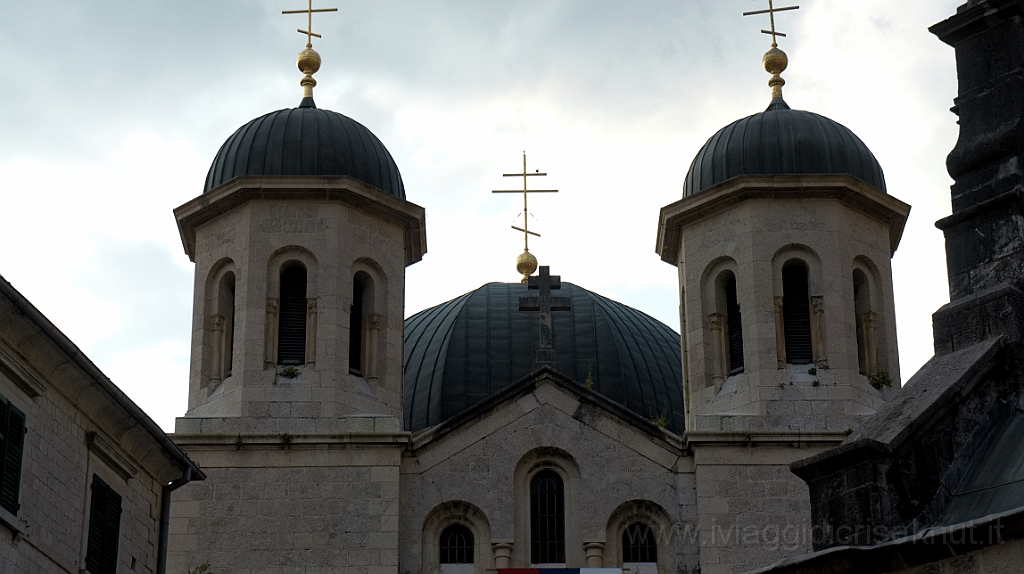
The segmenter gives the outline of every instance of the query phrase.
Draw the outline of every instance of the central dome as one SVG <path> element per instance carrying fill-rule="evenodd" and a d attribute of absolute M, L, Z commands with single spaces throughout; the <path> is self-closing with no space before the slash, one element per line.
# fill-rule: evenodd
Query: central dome
<path fill-rule="evenodd" d="M 404 185 L 398 168 L 389 152 L 377 137 L 363 125 L 348 117 L 336 112 L 316 108 L 311 98 L 305 98 L 299 108 L 274 111 L 248 122 L 227 139 L 218 152 L 209 170 L 204 189 L 205 193 L 239 176 L 349 176 L 397 197 L 405 199 Z"/>
<path fill-rule="evenodd" d="M 766 111 L 739 120 L 725 127 L 708 140 L 693 160 L 684 183 L 684 196 L 690 196 L 738 176 L 750 175 L 849 174 L 885 192 L 886 186 L 881 166 L 863 141 L 846 127 L 826 117 L 810 112 L 791 109 L 782 98 L 776 98 Z"/>
<path fill-rule="evenodd" d="M 535 370 L 534 362 L 538 335 L 539 313 L 519 311 L 519 299 L 531 293 L 524 283 L 492 283 L 408 318 L 405 323 L 405 429 L 413 431 L 435 426 L 497 393 Z M 571 298 L 571 310 L 552 312 L 553 346 L 557 356 L 557 370 L 648 420 L 664 417 L 667 428 L 680 433 L 683 428 L 683 411 L 680 336 L 669 327 L 646 314 L 564 281 L 558 295 Z"/>

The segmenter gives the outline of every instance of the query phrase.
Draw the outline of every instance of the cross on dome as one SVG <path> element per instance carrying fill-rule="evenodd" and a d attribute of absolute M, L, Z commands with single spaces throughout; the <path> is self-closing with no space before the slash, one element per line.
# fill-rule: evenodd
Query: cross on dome
<path fill-rule="evenodd" d="M 538 170 L 532 173 L 527 171 L 526 151 L 523 155 L 523 173 L 503 174 L 503 177 L 523 177 L 523 190 L 493 190 L 492 193 L 523 193 L 523 228 L 512 225 L 512 229 L 522 232 L 524 236 L 524 251 L 517 259 L 516 265 L 517 269 L 523 276 L 522 282 L 526 283 L 530 276 L 537 268 L 537 260 L 528 250 L 528 239 L 531 234 L 539 238 L 541 234 L 528 230 L 528 193 L 557 193 L 558 190 L 529 190 L 527 178 L 531 176 L 547 176 Z"/>
<path fill-rule="evenodd" d="M 528 290 L 538 290 L 538 296 L 520 297 L 519 311 L 540 311 L 539 344 L 535 364 L 538 367 L 546 365 L 554 367 L 556 363 L 555 351 L 553 347 L 552 335 L 551 312 L 556 311 L 571 310 L 571 298 L 551 296 L 551 289 L 561 289 L 560 276 L 550 276 L 548 266 L 541 266 L 538 276 L 528 277 Z"/>
<path fill-rule="evenodd" d="M 296 66 L 304 75 L 300 82 L 303 89 L 303 100 L 300 107 L 315 107 L 312 101 L 312 90 L 316 83 L 312 75 L 318 71 L 322 62 L 318 53 L 312 49 L 312 37 L 322 38 L 321 35 L 312 31 L 312 13 L 317 12 L 336 12 L 338 8 L 312 8 L 312 0 L 307 0 L 307 8 L 303 10 L 283 10 L 281 14 L 299 14 L 303 13 L 307 15 L 307 26 L 305 30 L 298 28 L 298 32 L 307 35 L 307 43 L 305 49 L 300 52 L 296 59 Z"/>

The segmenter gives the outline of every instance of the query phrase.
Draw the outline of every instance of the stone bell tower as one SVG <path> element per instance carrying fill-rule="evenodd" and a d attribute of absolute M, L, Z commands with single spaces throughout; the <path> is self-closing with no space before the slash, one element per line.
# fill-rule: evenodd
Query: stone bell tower
<path fill-rule="evenodd" d="M 402 428 L 405 267 L 420 260 L 425 252 L 424 209 L 407 201 L 399 170 L 386 148 L 367 128 L 342 114 L 317 108 L 311 95 L 321 58 L 311 47 L 312 32 L 305 31 L 308 43 L 297 59 L 304 94 L 299 107 L 271 112 L 240 127 L 220 148 L 211 166 L 202 195 L 174 210 L 184 246 L 196 269 L 188 412 L 176 421 L 175 440 L 209 477 L 200 489 L 175 494 L 170 527 L 169 571 L 183 572 L 207 561 L 216 572 L 277 573 L 283 565 L 310 565 L 330 572 L 372 563 L 375 571 L 397 573 L 399 466 L 408 435 Z"/>
<path fill-rule="evenodd" d="M 298 108 L 275 111 L 243 125 L 223 144 L 209 171 L 203 194 L 174 210 L 187 255 L 196 263 L 189 410 L 178 426 L 195 430 L 201 419 L 249 418 L 248 426 L 281 428 L 283 419 L 304 419 L 301 428 L 312 431 L 313 419 L 355 415 L 386 415 L 401 418 L 404 267 L 420 260 L 425 251 L 424 209 L 407 201 L 398 167 L 380 141 L 366 127 L 343 115 L 314 106 L 310 72 L 319 68 L 319 57 L 308 47 L 298 58 L 306 94 Z"/>
<path fill-rule="evenodd" d="M 656 248 L 662 259 L 678 268 L 686 441 L 693 454 L 699 528 L 702 542 L 717 546 L 717 552 L 700 552 L 702 573 L 752 569 L 785 558 L 786 552 L 721 536 L 741 516 L 747 531 L 811 532 L 811 511 L 807 486 L 789 470 L 790 463 L 836 448 L 864 416 L 875 412 L 900 385 L 892 280 L 890 261 L 899 243 L 910 207 L 887 193 L 883 170 L 869 149 L 851 130 L 822 115 L 791 109 L 781 94 L 789 58 L 775 43 L 775 13 L 797 8 L 776 8 L 770 1 L 768 9 L 753 13 L 772 15 L 773 44 L 762 60 L 774 95 L 766 110 L 729 124 L 712 136 L 694 158 L 684 181 L 684 198 L 661 209 Z M 797 538 L 788 554 L 812 550 L 809 537 Z M 785 509 L 765 500 L 774 494 L 787 496 Z"/>

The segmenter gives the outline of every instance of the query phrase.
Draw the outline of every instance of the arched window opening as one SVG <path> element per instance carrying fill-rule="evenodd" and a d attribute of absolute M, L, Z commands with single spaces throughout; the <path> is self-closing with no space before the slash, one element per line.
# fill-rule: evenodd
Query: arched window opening
<path fill-rule="evenodd" d="M 560 475 L 552 470 L 542 470 L 532 477 L 530 484 L 531 564 L 553 564 L 565 562 L 565 499 L 564 484 Z"/>
<path fill-rule="evenodd" d="M 353 287 L 352 304 L 350 308 L 349 372 L 361 376 L 365 374 L 366 336 L 366 315 L 372 312 L 372 301 L 370 300 L 372 292 L 372 279 L 364 272 L 357 272 L 353 278 Z"/>
<path fill-rule="evenodd" d="M 280 276 L 280 301 L 278 343 L 278 364 L 285 365 L 300 365 L 305 363 L 307 308 L 307 273 L 305 268 L 296 264 L 283 269 Z"/>
<path fill-rule="evenodd" d="M 786 354 L 786 362 L 790 364 L 808 364 L 813 362 L 813 355 L 808 276 L 808 268 L 801 262 L 795 262 L 785 265 L 782 270 L 783 288 L 783 318 Z"/>
<path fill-rule="evenodd" d="M 866 274 L 860 269 L 854 269 L 853 274 L 854 300 L 855 320 L 859 370 L 861 374 L 868 375 L 876 374 L 877 370 L 876 324 L 876 314 L 871 307 L 871 300 L 870 283 Z"/>
<path fill-rule="evenodd" d="M 233 365 L 233 341 L 235 329 L 235 274 L 228 271 L 221 280 L 218 292 L 218 310 L 223 319 L 223 329 L 220 335 L 221 352 L 218 367 L 223 378 L 231 377 Z"/>
<path fill-rule="evenodd" d="M 474 537 L 468 527 L 462 524 L 454 524 L 445 528 L 440 535 L 440 564 L 470 564 L 474 562 Z"/>
<path fill-rule="evenodd" d="M 728 371 L 730 375 L 737 374 L 744 370 L 744 362 L 741 315 L 737 295 L 736 277 L 730 274 L 725 283 L 726 325 L 726 330 L 728 342 Z"/>
<path fill-rule="evenodd" d="M 623 532 L 622 541 L 623 563 L 657 563 L 657 542 L 654 530 L 648 524 L 637 522 L 629 525 Z"/>

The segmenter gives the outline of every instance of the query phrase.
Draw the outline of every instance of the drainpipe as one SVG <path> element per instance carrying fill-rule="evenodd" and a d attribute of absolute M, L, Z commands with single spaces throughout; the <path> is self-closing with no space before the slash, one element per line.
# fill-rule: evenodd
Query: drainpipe
<path fill-rule="evenodd" d="M 192 475 L 192 466 L 187 466 L 184 470 L 182 477 L 162 487 L 162 491 L 160 515 L 160 526 L 158 548 L 157 574 L 166 574 L 166 564 L 168 548 L 170 508 L 171 492 L 190 482 Z"/>

